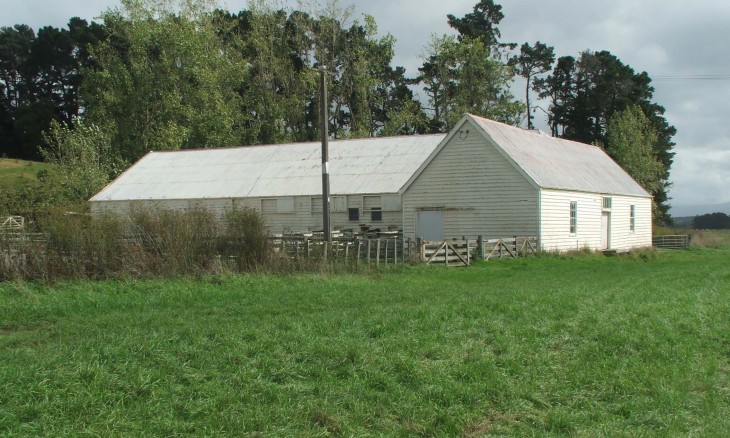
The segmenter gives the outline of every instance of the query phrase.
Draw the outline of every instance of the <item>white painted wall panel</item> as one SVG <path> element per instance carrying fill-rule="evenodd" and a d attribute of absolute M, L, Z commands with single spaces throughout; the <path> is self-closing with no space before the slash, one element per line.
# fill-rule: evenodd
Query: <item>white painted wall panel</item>
<path fill-rule="evenodd" d="M 543 190 L 541 197 L 541 244 L 543 249 L 547 251 L 555 251 L 578 250 L 586 248 L 591 249 L 600 249 L 601 243 L 601 232 L 602 196 L 598 194 L 549 190 Z M 570 233 L 570 203 L 573 201 L 577 202 L 577 227 L 575 235 Z"/>
<path fill-rule="evenodd" d="M 536 235 L 538 227 L 537 189 L 517 170 L 468 122 L 461 127 L 462 135 L 457 132 L 403 194 L 404 230 L 406 237 L 416 237 L 415 225 L 418 209 L 441 209 L 444 213 L 444 238 L 475 237 L 482 234 L 485 238 L 498 238 L 516 235 Z"/>
<path fill-rule="evenodd" d="M 610 211 L 610 250 L 625 251 L 635 248 L 651 246 L 652 221 L 651 216 L 651 202 L 650 198 L 597 194 L 551 190 L 542 190 L 542 232 L 541 245 L 544 250 L 553 251 L 579 250 L 585 248 L 593 250 L 601 250 L 601 223 L 603 196 L 609 196 L 613 199 Z M 570 222 L 570 201 L 578 202 L 578 218 L 577 233 L 569 234 Z M 633 203 L 636 207 L 636 224 L 634 232 L 630 232 L 630 207 Z"/>

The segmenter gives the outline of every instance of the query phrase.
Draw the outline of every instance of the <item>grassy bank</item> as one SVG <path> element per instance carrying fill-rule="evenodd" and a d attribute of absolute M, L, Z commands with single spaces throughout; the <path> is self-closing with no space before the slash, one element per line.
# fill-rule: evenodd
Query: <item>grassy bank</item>
<path fill-rule="evenodd" d="M 627 257 L 544 258 L 482 262 L 467 269 L 441 269 L 419 266 L 360 276 L 235 276 L 172 280 L 73 282 L 50 286 L 14 282 L 0 284 L 0 435 L 33 436 L 91 435 L 114 436 L 145 435 L 376 436 L 576 435 L 581 436 L 722 436 L 730 426 L 730 270 L 727 250 L 705 249 Z"/>
<path fill-rule="evenodd" d="M 36 180 L 36 176 L 39 171 L 48 169 L 49 165 L 44 163 L 14 159 L 0 159 L 0 190 L 5 189 L 10 189 L 29 182 Z"/>

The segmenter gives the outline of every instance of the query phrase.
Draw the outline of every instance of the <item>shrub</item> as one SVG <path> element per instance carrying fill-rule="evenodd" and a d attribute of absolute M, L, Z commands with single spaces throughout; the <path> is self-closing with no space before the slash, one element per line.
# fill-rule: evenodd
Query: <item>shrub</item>
<path fill-rule="evenodd" d="M 258 268 L 268 261 L 267 243 L 263 218 L 252 209 L 234 210 L 225 215 L 222 222 L 206 209 L 195 209 L 184 211 L 153 211 L 140 209 L 132 211 L 128 218 L 106 213 L 93 217 L 83 214 L 56 214 L 43 217 L 36 221 L 33 229 L 39 233 L 7 233 L 0 235 L 0 280 L 23 279 L 50 281 L 63 279 L 193 275 L 219 273 L 223 270 L 245 271 Z M 220 264 L 221 257 L 234 263 Z"/>

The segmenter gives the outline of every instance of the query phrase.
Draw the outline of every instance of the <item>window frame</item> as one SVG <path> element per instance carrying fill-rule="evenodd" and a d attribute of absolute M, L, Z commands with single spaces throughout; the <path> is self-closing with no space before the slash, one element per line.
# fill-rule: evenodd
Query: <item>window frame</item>
<path fill-rule="evenodd" d="M 382 222 L 383 218 L 382 214 L 383 212 L 381 207 L 372 207 L 370 210 L 371 222 Z"/>
<path fill-rule="evenodd" d="M 569 220 L 569 235 L 577 235 L 578 213 L 577 201 L 570 201 Z"/>

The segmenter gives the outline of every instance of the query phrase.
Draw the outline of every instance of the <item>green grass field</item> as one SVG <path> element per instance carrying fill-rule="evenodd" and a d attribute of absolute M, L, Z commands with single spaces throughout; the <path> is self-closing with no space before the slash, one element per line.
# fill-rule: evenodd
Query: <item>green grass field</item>
<path fill-rule="evenodd" d="M 48 169 L 49 165 L 44 163 L 14 159 L 0 159 L 0 189 L 5 189 L 12 188 L 36 180 L 36 175 L 38 171 Z"/>
<path fill-rule="evenodd" d="M 626 257 L 555 257 L 483 262 L 466 269 L 418 266 L 361 275 L 251 275 L 168 280 L 73 282 L 48 286 L 25 283 L 0 283 L 0 436 L 490 436 L 727 436 L 730 418 L 730 249 L 696 249 Z"/>

